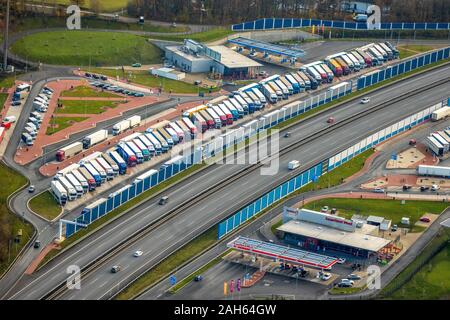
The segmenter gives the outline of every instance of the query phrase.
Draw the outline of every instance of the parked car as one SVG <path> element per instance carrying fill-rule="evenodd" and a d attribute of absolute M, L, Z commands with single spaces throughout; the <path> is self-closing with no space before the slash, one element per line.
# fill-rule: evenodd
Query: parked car
<path fill-rule="evenodd" d="M 413 187 L 410 185 L 403 185 L 403 190 L 406 191 L 411 189 Z"/>
<path fill-rule="evenodd" d="M 321 212 L 326 213 L 328 212 L 329 208 L 328 206 L 324 206 L 321 208 Z"/>
<path fill-rule="evenodd" d="M 347 279 L 352 280 L 360 280 L 361 278 L 359 275 L 355 274 L 349 274 L 347 277 Z"/>
<path fill-rule="evenodd" d="M 426 217 L 421 217 L 420 220 L 422 222 L 429 223 L 431 221 L 430 218 Z"/>
<path fill-rule="evenodd" d="M 392 232 L 396 232 L 398 229 L 398 227 L 395 223 L 393 226 L 392 224 L 391 230 Z"/>
<path fill-rule="evenodd" d="M 336 285 L 339 287 L 351 287 L 353 286 L 349 283 L 343 282 L 341 282 Z"/>
<path fill-rule="evenodd" d="M 101 77 L 100 75 L 100 79 L 104 81 L 108 80 L 108 78 L 107 77 L 102 75 Z"/>
<path fill-rule="evenodd" d="M 440 189 L 439 185 L 432 185 L 431 190 L 432 191 L 438 191 Z"/>
<path fill-rule="evenodd" d="M 326 281 L 330 279 L 331 278 L 331 274 L 329 273 L 322 273 L 320 277 L 321 280 Z"/>
<path fill-rule="evenodd" d="M 137 68 L 142 66 L 141 63 L 133 63 L 132 66 L 133 67 Z"/>
<path fill-rule="evenodd" d="M 339 264 L 343 264 L 347 261 L 346 260 L 345 258 L 338 258 L 338 259 L 337 263 Z"/>
<path fill-rule="evenodd" d="M 374 191 L 372 192 L 377 193 L 385 193 L 385 189 L 381 188 L 376 188 L 372 190 Z"/>
<path fill-rule="evenodd" d="M 410 138 L 409 145 L 414 146 L 416 145 L 416 139 L 411 139 Z"/>
<path fill-rule="evenodd" d="M 366 104 L 370 102 L 370 97 L 365 97 L 361 99 L 361 104 Z"/>
<path fill-rule="evenodd" d="M 85 75 L 85 77 L 89 77 L 88 78 L 92 77 L 91 73 L 86 72 Z"/>
<path fill-rule="evenodd" d="M 20 106 L 22 104 L 21 101 L 17 100 L 16 101 L 12 101 L 11 104 L 11 106 Z"/>
<path fill-rule="evenodd" d="M 423 192 L 428 190 L 431 188 L 428 186 L 421 186 L 420 188 L 420 192 L 421 191 Z"/>
<path fill-rule="evenodd" d="M 347 283 L 353 286 L 354 285 L 354 281 L 346 278 L 345 279 L 341 279 L 340 282 L 341 283 Z"/>

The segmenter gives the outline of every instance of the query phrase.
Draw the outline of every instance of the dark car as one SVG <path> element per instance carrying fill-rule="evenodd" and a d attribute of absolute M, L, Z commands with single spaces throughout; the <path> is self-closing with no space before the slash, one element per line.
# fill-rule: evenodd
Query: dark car
<path fill-rule="evenodd" d="M 287 138 L 291 136 L 291 133 L 290 132 L 286 132 L 284 135 L 285 138 Z"/>
<path fill-rule="evenodd" d="M 421 186 L 420 188 L 420 192 L 421 191 L 423 192 L 428 190 L 431 188 L 428 186 Z"/>
<path fill-rule="evenodd" d="M 100 76 L 100 79 L 104 81 L 106 81 L 108 78 L 105 76 Z"/>
<path fill-rule="evenodd" d="M 41 244 L 42 243 L 38 240 L 36 240 L 34 244 L 34 248 L 37 248 L 35 249 L 40 248 Z"/>
<path fill-rule="evenodd" d="M 96 75 L 97 74 L 92 74 L 92 77 L 95 79 L 100 79 L 100 76 Z"/>
<path fill-rule="evenodd" d="M 413 187 L 409 185 L 403 185 L 403 190 L 406 191 L 411 189 Z"/>
<path fill-rule="evenodd" d="M 92 74 L 86 72 L 85 75 L 85 77 L 89 77 L 88 78 L 92 77 Z"/>
<path fill-rule="evenodd" d="M 420 220 L 422 222 L 429 223 L 431 221 L 430 218 L 426 217 L 421 217 Z"/>
<path fill-rule="evenodd" d="M 349 283 L 345 282 L 340 282 L 339 284 L 338 282 L 338 287 L 351 287 L 353 286 Z"/>
<path fill-rule="evenodd" d="M 203 280 L 203 279 L 202 275 L 197 275 L 194 277 L 194 281 L 198 282 Z"/>
<path fill-rule="evenodd" d="M 168 201 L 168 196 L 164 196 L 159 200 L 158 204 L 161 205 L 163 205 L 167 203 Z"/>
<path fill-rule="evenodd" d="M 13 101 L 12 101 L 11 105 L 14 106 L 20 106 L 22 104 L 21 101 L 17 100 Z"/>
<path fill-rule="evenodd" d="M 111 270 L 112 273 L 116 273 L 120 271 L 121 269 L 122 268 L 118 265 L 116 265 L 112 267 Z"/>

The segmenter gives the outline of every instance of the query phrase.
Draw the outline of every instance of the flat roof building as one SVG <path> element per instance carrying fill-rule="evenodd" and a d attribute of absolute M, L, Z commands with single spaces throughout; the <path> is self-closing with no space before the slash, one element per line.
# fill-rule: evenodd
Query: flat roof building
<path fill-rule="evenodd" d="M 220 74 L 223 76 L 251 76 L 256 75 L 259 71 L 261 64 L 251 59 L 244 56 L 225 46 L 206 46 L 186 38 L 183 45 L 179 46 L 167 46 L 165 49 L 165 56 L 167 60 L 171 62 L 174 66 L 179 68 L 188 73 L 208 73 L 210 72 Z"/>
<path fill-rule="evenodd" d="M 276 229 L 281 232 L 283 238 L 287 242 L 309 250 L 326 253 L 329 250 L 343 252 L 355 256 L 363 258 L 368 258 L 378 255 L 376 254 L 392 242 L 391 241 L 377 236 L 379 231 L 378 226 L 365 223 L 359 225 L 354 221 L 333 215 L 305 209 L 298 210 L 295 215 L 293 208 L 288 208 L 289 212 L 285 209 L 283 215 L 284 224 Z"/>

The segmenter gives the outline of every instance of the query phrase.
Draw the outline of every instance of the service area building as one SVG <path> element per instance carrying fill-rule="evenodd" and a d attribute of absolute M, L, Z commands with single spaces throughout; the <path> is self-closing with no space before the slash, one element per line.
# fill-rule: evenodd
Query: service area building
<path fill-rule="evenodd" d="M 213 73 L 228 77 L 228 76 L 239 77 L 250 77 L 258 74 L 261 64 L 251 59 L 244 56 L 225 46 L 207 46 L 186 38 L 182 46 L 169 46 L 165 48 L 165 56 L 168 61 L 176 67 L 188 73 Z"/>
<path fill-rule="evenodd" d="M 364 259 L 378 256 L 376 255 L 392 242 L 387 239 L 378 236 L 379 232 L 379 227 L 365 223 L 361 224 L 338 216 L 306 209 L 285 208 L 283 212 L 283 225 L 277 228 L 286 242 L 308 250 L 320 252 L 327 255 L 327 250 L 336 251 L 340 252 Z"/>

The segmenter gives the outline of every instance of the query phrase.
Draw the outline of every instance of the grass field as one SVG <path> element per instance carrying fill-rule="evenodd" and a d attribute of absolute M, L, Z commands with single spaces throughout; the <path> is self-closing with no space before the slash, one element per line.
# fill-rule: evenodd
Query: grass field
<path fill-rule="evenodd" d="M 450 299 L 450 244 L 446 244 L 448 245 L 419 270 L 419 272 L 414 275 L 411 280 L 402 287 L 388 298 L 395 299 L 418 300 Z"/>
<path fill-rule="evenodd" d="M 55 117 L 50 121 L 50 125 L 47 128 L 46 135 L 51 135 L 57 132 L 67 128 L 71 126 L 72 124 L 76 122 L 80 122 L 85 120 L 89 118 L 86 117 Z"/>
<path fill-rule="evenodd" d="M 397 49 L 399 50 L 401 59 L 404 59 L 417 54 L 433 50 L 434 49 L 432 46 L 420 45 L 405 45 L 403 46 L 398 46 Z"/>
<path fill-rule="evenodd" d="M 65 91 L 62 92 L 60 96 L 65 97 L 96 97 L 119 98 L 117 99 L 123 98 L 122 96 L 106 91 L 102 91 L 93 89 L 92 87 L 86 86 L 77 86 L 72 89 Z"/>
<path fill-rule="evenodd" d="M 13 86 L 15 81 L 15 76 L 9 76 L 7 77 L 0 77 L 0 88 L 9 88 Z"/>
<path fill-rule="evenodd" d="M 116 106 L 122 102 L 113 101 L 89 100 L 59 100 L 63 104 L 63 108 L 57 108 L 55 113 L 58 114 L 99 114 L 105 112 L 109 108 L 113 108 L 118 107 Z"/>
<path fill-rule="evenodd" d="M 182 42 L 187 36 L 190 39 L 200 42 L 209 42 L 219 40 L 231 35 L 235 33 L 231 29 L 227 28 L 215 28 L 204 32 L 194 33 L 188 35 L 156 35 L 151 37 L 154 39 L 167 40 L 174 41 L 178 41 Z"/>
<path fill-rule="evenodd" d="M 396 224 L 401 226 L 401 217 L 410 217 L 412 231 L 417 231 L 414 229 L 414 225 L 425 213 L 439 214 L 449 205 L 441 202 L 423 201 L 406 201 L 404 205 L 400 200 L 386 200 L 364 199 L 351 199 L 329 198 L 312 202 L 304 206 L 308 209 L 319 210 L 323 206 L 327 205 L 331 208 L 337 208 L 341 217 L 350 218 L 354 214 L 368 216 L 370 215 L 381 216 L 387 219 L 392 220 L 392 224 Z"/>
<path fill-rule="evenodd" d="M 32 198 L 29 203 L 29 206 L 32 211 L 46 219 L 51 220 L 55 219 L 61 212 L 62 208 L 56 202 L 50 191 L 46 191 Z"/>
<path fill-rule="evenodd" d="M 131 82 L 153 88 L 157 88 L 162 85 L 164 91 L 167 92 L 172 91 L 172 93 L 180 93 L 195 94 L 199 92 L 208 92 L 208 89 L 202 88 L 185 82 L 168 79 L 161 77 L 156 77 L 150 74 L 146 71 L 125 71 L 125 74 L 123 74 L 122 70 L 101 68 L 90 68 L 89 70 L 92 72 L 102 74 L 110 77 L 114 77 L 118 76 L 122 78 L 123 76 Z M 212 91 L 216 91 L 220 89 L 217 88 L 213 88 Z"/>
<path fill-rule="evenodd" d="M 6 101 L 8 97 L 8 94 L 4 93 L 0 93 L 0 111 L 2 110 Z"/>
<path fill-rule="evenodd" d="M 189 27 L 171 27 L 146 24 L 142 25 L 135 23 L 125 23 L 116 21 L 93 18 L 94 17 L 82 17 L 81 24 L 81 29 L 98 29 L 119 30 L 142 31 L 149 32 L 168 33 L 189 32 Z M 27 17 L 19 20 L 12 26 L 13 32 L 21 32 L 29 30 L 52 28 L 66 28 L 66 18 L 51 17 L 45 16 L 40 16 L 36 17 Z"/>
<path fill-rule="evenodd" d="M 130 65 L 136 62 L 147 64 L 158 63 L 161 59 L 161 51 L 157 47 L 150 43 L 143 37 L 124 33 L 108 32 L 82 31 L 53 31 L 39 33 L 26 36 L 13 44 L 12 51 L 18 55 L 29 60 L 58 65 L 87 66 L 107 66 Z"/>
<path fill-rule="evenodd" d="M 126 8 L 127 4 L 129 0 L 101 0 L 99 1 L 98 2 L 100 7 L 100 11 L 110 12 L 115 11 L 121 10 L 122 8 Z M 67 5 L 74 3 L 73 1 L 67 0 L 43 0 L 45 1 L 37 0 L 30 0 L 33 2 L 40 3 L 38 4 L 46 3 L 52 5 L 54 4 Z M 88 9 L 92 9 L 92 1 L 90 0 L 86 0 L 82 3 L 81 8 Z"/>
<path fill-rule="evenodd" d="M 28 241 L 33 234 L 33 227 L 12 213 L 7 206 L 7 199 L 10 194 L 27 184 L 27 179 L 8 167 L 2 162 L 0 162 L 0 185 L 2 186 L 0 189 L 0 224 L 1 228 L 0 233 L 0 276 L 4 273 L 8 266 Z M 19 229 L 22 229 L 22 236 L 19 243 L 9 242 L 11 240 L 16 236 Z M 10 250 L 8 250 L 8 246 L 10 243 Z"/>

